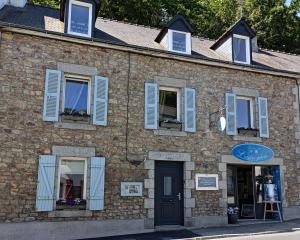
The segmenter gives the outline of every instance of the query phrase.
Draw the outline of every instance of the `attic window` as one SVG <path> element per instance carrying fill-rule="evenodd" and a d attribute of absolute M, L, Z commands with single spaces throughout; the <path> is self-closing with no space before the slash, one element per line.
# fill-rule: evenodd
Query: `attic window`
<path fill-rule="evenodd" d="M 249 37 L 245 36 L 238 35 L 234 34 L 233 37 L 233 58 L 236 63 L 250 64 L 250 44 Z"/>
<path fill-rule="evenodd" d="M 175 52 L 189 54 L 191 54 L 191 34 L 186 32 L 183 32 L 172 30 L 169 29 L 168 36 L 169 34 L 169 50 Z"/>
<path fill-rule="evenodd" d="M 91 33 L 92 13 L 92 4 L 87 3 L 74 0 L 70 0 L 69 5 L 68 26 L 68 33 L 71 34 L 86 37 L 91 37 Z"/>

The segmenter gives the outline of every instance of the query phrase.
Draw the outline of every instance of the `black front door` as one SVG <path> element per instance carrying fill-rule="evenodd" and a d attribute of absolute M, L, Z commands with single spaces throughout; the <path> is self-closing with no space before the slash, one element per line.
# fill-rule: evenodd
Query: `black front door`
<path fill-rule="evenodd" d="M 160 162 L 156 161 L 155 168 L 155 225 L 183 225 L 183 164 L 180 162 Z"/>

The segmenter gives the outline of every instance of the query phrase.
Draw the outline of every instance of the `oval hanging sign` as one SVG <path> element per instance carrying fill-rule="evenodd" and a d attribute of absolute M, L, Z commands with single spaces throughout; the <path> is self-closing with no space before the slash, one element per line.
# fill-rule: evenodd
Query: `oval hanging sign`
<path fill-rule="evenodd" d="M 270 160 L 274 157 L 274 153 L 272 149 L 263 145 L 259 144 L 240 144 L 235 146 L 232 150 L 232 155 L 241 160 L 245 161 L 254 162 L 258 162 Z"/>

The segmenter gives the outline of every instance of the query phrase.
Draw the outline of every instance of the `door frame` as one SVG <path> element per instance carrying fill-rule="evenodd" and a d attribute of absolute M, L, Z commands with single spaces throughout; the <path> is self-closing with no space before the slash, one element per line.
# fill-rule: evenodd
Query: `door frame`
<path fill-rule="evenodd" d="M 154 220 L 154 194 L 155 188 L 154 184 L 155 170 L 155 161 L 170 161 L 183 162 L 183 166 L 184 194 L 184 215 L 184 226 L 190 226 L 193 224 L 192 213 L 192 209 L 195 208 L 195 198 L 192 198 L 192 189 L 195 189 L 195 181 L 192 177 L 192 173 L 195 169 L 195 164 L 192 160 L 191 153 L 168 152 L 154 151 L 149 151 L 147 155 L 148 156 L 144 163 L 144 169 L 148 171 L 148 179 L 144 179 L 144 187 L 147 191 L 147 196 L 144 200 L 144 207 L 146 210 L 146 216 L 144 220 L 144 225 L 145 229 L 155 229 Z"/>
<path fill-rule="evenodd" d="M 183 183 L 184 185 L 183 170 L 183 163 L 178 161 L 177 162 L 171 161 L 155 161 L 155 169 L 154 186 L 156 189 L 157 183 L 156 185 L 157 178 L 156 174 L 158 169 L 157 168 L 160 164 L 162 165 L 166 165 L 167 167 L 168 163 L 170 167 L 173 165 L 177 165 L 176 168 L 180 171 L 179 176 L 180 177 L 182 177 L 181 182 L 182 180 L 182 187 L 178 190 L 180 191 L 182 195 L 182 199 L 179 203 L 179 207 L 180 215 L 179 223 L 175 225 L 183 225 L 184 223 L 184 188 Z M 155 226 L 174 225 L 172 224 L 159 224 L 158 221 L 156 214 L 158 210 L 159 206 L 156 206 L 157 198 L 157 193 L 155 190 L 154 195 L 154 224 Z"/>

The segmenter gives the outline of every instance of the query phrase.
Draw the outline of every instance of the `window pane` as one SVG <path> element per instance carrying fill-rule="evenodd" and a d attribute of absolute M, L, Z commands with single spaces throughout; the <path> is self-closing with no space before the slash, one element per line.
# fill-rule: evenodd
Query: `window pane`
<path fill-rule="evenodd" d="M 172 177 L 168 176 L 164 176 L 164 195 L 167 196 L 171 196 L 172 194 Z"/>
<path fill-rule="evenodd" d="M 186 35 L 182 33 L 173 32 L 173 50 L 177 51 L 186 52 Z"/>
<path fill-rule="evenodd" d="M 72 3 L 71 16 L 71 31 L 74 32 L 84 34 L 88 34 L 88 30 L 89 26 L 88 27 L 89 21 L 89 8 L 73 4 Z"/>
<path fill-rule="evenodd" d="M 234 36 L 233 41 L 233 46 L 234 56 L 234 60 L 241 61 L 241 62 L 245 62 L 247 61 L 246 56 L 246 39 L 235 38 Z"/>
<path fill-rule="evenodd" d="M 168 91 L 162 90 L 160 90 L 159 93 L 159 105 L 160 121 L 164 121 L 168 120 L 175 121 L 177 120 L 177 92 Z"/>
<path fill-rule="evenodd" d="M 60 173 L 59 198 L 58 205 L 72 205 L 70 206 L 79 205 L 85 203 L 84 198 L 84 174 L 85 160 L 61 160 L 60 167 Z"/>
<path fill-rule="evenodd" d="M 240 128 L 251 128 L 251 123 L 250 106 L 250 100 L 241 99 L 237 99 L 237 127 Z"/>
<path fill-rule="evenodd" d="M 72 114 L 77 113 L 83 114 L 87 114 L 87 109 L 88 89 L 88 82 L 78 81 L 68 80 L 66 81 L 65 98 L 65 112 Z"/>

